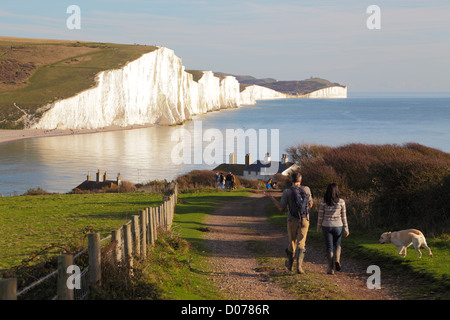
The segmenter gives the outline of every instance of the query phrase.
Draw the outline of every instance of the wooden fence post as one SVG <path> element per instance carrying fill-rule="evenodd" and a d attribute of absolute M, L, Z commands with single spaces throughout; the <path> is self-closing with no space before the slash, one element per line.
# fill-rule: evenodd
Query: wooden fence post
<path fill-rule="evenodd" d="M 142 230 L 141 249 L 141 255 L 143 259 L 145 259 L 147 255 L 147 226 L 146 211 L 144 210 L 140 210 L 140 230 Z"/>
<path fill-rule="evenodd" d="M 154 246 L 154 238 L 153 225 L 154 221 L 153 212 L 153 207 L 149 207 L 147 208 L 148 218 L 148 242 L 150 246 Z"/>
<path fill-rule="evenodd" d="M 122 234 L 121 229 L 116 230 L 112 231 L 112 235 L 111 239 L 112 241 L 116 241 L 116 245 L 115 246 L 113 255 L 115 264 L 116 263 L 121 263 L 122 261 Z"/>
<path fill-rule="evenodd" d="M 88 243 L 89 265 L 89 284 L 92 286 L 98 286 L 101 282 L 101 250 L 100 233 L 92 233 L 88 235 Z"/>
<path fill-rule="evenodd" d="M 132 224 L 131 224 L 133 239 L 133 251 L 135 256 L 139 257 L 141 252 L 140 241 L 140 235 L 139 220 L 139 216 L 135 215 L 133 215 L 132 218 Z"/>
<path fill-rule="evenodd" d="M 6 279 L 1 279 L 0 282 L 0 300 L 17 300 L 17 279 L 15 278 L 8 278 Z"/>
<path fill-rule="evenodd" d="M 151 245 L 151 237 L 150 220 L 151 222 L 150 215 L 150 207 L 148 207 L 144 209 L 145 213 L 146 225 L 146 234 L 147 246 L 150 245 Z"/>
<path fill-rule="evenodd" d="M 168 197 L 164 196 L 163 205 L 162 203 L 163 209 L 163 226 L 166 231 L 167 229 L 167 198 Z"/>
<path fill-rule="evenodd" d="M 158 207 L 152 207 L 152 218 L 153 222 L 152 226 L 153 230 L 153 237 L 154 241 L 156 241 L 158 237 L 157 233 L 158 215 Z"/>
<path fill-rule="evenodd" d="M 133 250 L 132 239 L 131 228 L 131 224 L 127 224 L 123 226 L 124 235 L 125 247 L 125 256 L 128 263 L 132 266 L 132 258 Z"/>
<path fill-rule="evenodd" d="M 156 222 L 156 229 L 158 232 L 158 230 L 161 225 L 161 219 L 162 209 L 162 205 L 161 205 L 157 207 L 156 208 L 156 213 L 157 217 Z"/>
<path fill-rule="evenodd" d="M 67 272 L 68 267 L 74 264 L 74 260 L 72 255 L 65 254 L 58 256 L 58 266 L 57 289 L 57 296 L 58 300 L 74 300 L 74 292 L 73 288 L 69 288 L 68 283 L 68 279 L 70 275 Z"/>
<path fill-rule="evenodd" d="M 173 221 L 175 208 L 175 196 L 173 195 L 171 195 L 169 199 L 170 199 L 170 212 L 169 225 L 169 229 L 171 229 Z"/>

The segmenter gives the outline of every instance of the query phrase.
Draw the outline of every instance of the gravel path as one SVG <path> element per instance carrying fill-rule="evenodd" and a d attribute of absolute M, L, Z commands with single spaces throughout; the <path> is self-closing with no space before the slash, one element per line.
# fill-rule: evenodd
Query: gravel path
<path fill-rule="evenodd" d="M 293 300 L 298 299 L 273 282 L 269 274 L 258 267 L 258 263 L 249 247 L 250 243 L 264 242 L 265 247 L 271 257 L 284 258 L 287 241 L 286 233 L 271 225 L 265 218 L 266 207 L 271 201 L 260 192 L 256 192 L 250 197 L 229 202 L 209 216 L 206 223 L 209 230 L 206 236 L 212 255 L 210 262 L 213 267 L 213 279 L 221 290 L 230 295 L 233 299 L 246 300 Z M 307 240 L 307 252 L 305 256 L 304 268 L 306 272 L 316 273 L 326 281 L 331 283 L 345 291 L 352 299 L 367 300 L 384 300 L 397 299 L 384 287 L 380 290 L 369 290 L 365 284 L 369 274 L 365 274 L 367 266 L 345 259 L 345 245 L 343 249 L 343 270 L 332 276 L 326 274 L 326 261 L 323 248 L 310 247 Z M 309 228 L 316 228 L 312 224 Z"/>

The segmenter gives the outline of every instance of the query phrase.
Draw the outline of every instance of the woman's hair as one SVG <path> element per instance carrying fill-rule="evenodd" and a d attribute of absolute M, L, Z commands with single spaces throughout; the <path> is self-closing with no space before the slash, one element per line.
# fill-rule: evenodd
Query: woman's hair
<path fill-rule="evenodd" d="M 339 193 L 338 186 L 336 183 L 332 183 L 327 186 L 327 189 L 325 193 L 324 198 L 325 203 L 329 206 L 332 206 L 339 202 Z"/>

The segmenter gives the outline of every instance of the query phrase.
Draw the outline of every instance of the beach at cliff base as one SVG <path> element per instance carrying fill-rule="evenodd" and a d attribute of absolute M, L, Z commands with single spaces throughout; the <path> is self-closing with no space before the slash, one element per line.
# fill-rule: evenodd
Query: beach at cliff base
<path fill-rule="evenodd" d="M 124 130 L 128 130 L 148 127 L 153 125 L 131 125 L 126 127 L 116 126 L 112 126 L 100 128 L 92 129 L 54 129 L 50 130 L 46 129 L 24 129 L 16 130 L 0 129 L 0 145 L 6 143 L 27 139 L 32 139 L 36 138 L 49 137 L 70 135 L 77 134 L 89 134 L 94 133 L 115 131 Z"/>

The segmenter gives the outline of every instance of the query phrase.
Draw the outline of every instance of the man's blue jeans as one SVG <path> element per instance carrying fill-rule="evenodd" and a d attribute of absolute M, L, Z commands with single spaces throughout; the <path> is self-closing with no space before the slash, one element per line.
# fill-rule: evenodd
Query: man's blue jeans
<path fill-rule="evenodd" d="M 328 252 L 333 252 L 336 248 L 337 247 L 341 245 L 341 240 L 343 232 L 343 226 L 339 227 L 330 227 L 322 226 L 322 231 L 324 236 L 326 248 L 327 253 Z"/>

